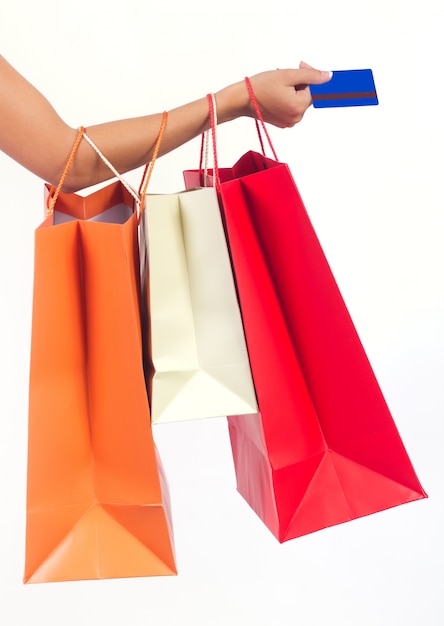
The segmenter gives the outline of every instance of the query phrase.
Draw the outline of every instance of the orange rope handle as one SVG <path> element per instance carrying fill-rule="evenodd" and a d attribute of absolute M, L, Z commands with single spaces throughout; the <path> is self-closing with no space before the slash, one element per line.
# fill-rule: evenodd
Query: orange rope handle
<path fill-rule="evenodd" d="M 161 125 L 154 147 L 152 157 L 150 162 L 146 164 L 139 189 L 140 203 L 139 221 L 141 217 L 143 210 L 149 182 L 152 174 L 153 168 L 159 152 L 161 143 L 168 118 L 168 112 L 164 111 L 162 117 Z"/>
<path fill-rule="evenodd" d="M 83 137 L 85 131 L 84 127 L 80 127 L 78 133 L 67 162 L 64 169 L 59 182 L 55 189 L 54 193 L 49 196 L 48 199 L 51 198 L 51 202 L 47 208 L 46 215 L 49 216 L 53 214 L 55 205 L 59 194 L 64 183 L 69 170 L 72 164 L 76 154 L 78 148 Z"/>

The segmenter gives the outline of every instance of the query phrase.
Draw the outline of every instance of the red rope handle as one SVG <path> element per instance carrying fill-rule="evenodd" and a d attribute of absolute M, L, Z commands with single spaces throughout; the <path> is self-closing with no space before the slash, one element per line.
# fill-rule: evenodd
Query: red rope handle
<path fill-rule="evenodd" d="M 85 131 L 84 127 L 80 127 L 79 131 L 69 156 L 63 172 L 61 176 L 60 180 L 53 193 L 53 187 L 47 200 L 47 208 L 46 215 L 49 216 L 53 214 L 55 205 L 59 194 L 63 185 L 69 170 L 72 164 L 78 148 L 82 139 L 83 135 Z M 50 197 L 51 200 L 48 206 L 48 204 Z"/>
<path fill-rule="evenodd" d="M 258 119 L 255 119 L 255 123 L 258 136 L 261 147 L 262 154 L 265 156 L 266 156 L 265 149 L 261 132 L 259 124 Z"/>
<path fill-rule="evenodd" d="M 199 161 L 199 170 L 202 171 L 203 167 L 204 152 L 205 146 L 205 133 L 202 133 L 201 136 L 200 158 Z"/>
<path fill-rule="evenodd" d="M 265 155 L 264 148 L 259 125 L 258 120 L 259 120 L 269 144 L 276 162 L 278 159 L 269 135 L 266 127 L 256 99 L 253 91 L 249 77 L 245 77 L 245 81 L 251 101 L 254 107 L 257 118 L 256 121 L 256 125 L 262 149 L 263 154 Z"/>

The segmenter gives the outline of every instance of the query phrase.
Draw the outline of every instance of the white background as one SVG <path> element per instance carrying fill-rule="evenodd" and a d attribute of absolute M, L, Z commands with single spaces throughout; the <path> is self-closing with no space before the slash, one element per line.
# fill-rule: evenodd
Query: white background
<path fill-rule="evenodd" d="M 30 585 L 22 585 L 25 521 L 27 406 L 34 229 L 42 219 L 42 182 L 0 154 L 0 192 L 2 207 L 0 235 L 0 412 L 0 623 L 5 625 L 65 626 L 113 623 L 164 626 L 281 626 L 335 624 L 343 626 L 437 626 L 444 623 L 443 472 L 444 260 L 443 154 L 444 6 L 441 0 L 374 0 L 368 3 L 346 0 L 308 2 L 276 0 L 269 4 L 255 0 L 227 0 L 223 3 L 127 0 L 120 4 L 98 0 L 15 0 L 2 5 L 0 21 L 0 52 L 46 95 L 67 122 L 77 126 L 172 108 L 261 70 L 296 66 L 301 58 L 322 69 L 373 68 L 380 101 L 380 107 L 309 111 L 301 124 L 290 130 L 269 129 L 279 158 L 289 163 L 412 461 L 429 498 L 279 545 L 237 493 L 225 419 L 155 427 L 155 436 L 169 478 L 173 507 L 179 576 L 173 577 Z M 199 144 L 197 140 L 157 162 L 151 191 L 176 191 L 182 188 L 181 170 L 197 166 Z M 252 120 L 242 120 L 220 127 L 220 165 L 231 165 L 244 151 L 257 147 Z"/>

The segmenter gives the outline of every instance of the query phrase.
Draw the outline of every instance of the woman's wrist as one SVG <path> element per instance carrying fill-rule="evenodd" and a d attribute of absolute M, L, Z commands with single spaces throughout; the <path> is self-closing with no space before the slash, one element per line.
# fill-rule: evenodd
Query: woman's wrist
<path fill-rule="evenodd" d="M 236 119 L 240 117 L 251 115 L 250 102 L 248 91 L 244 81 L 240 81 L 222 89 L 215 94 L 216 102 L 218 123 L 222 123 Z"/>

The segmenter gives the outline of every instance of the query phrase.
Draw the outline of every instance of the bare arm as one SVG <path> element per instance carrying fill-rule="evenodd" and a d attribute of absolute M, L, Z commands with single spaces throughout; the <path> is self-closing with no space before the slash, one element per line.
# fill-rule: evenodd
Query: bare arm
<path fill-rule="evenodd" d="M 0 149 L 26 168 L 49 183 L 57 184 L 76 135 L 77 131 L 66 124 L 43 95 L 0 56 Z M 330 75 L 301 64 L 300 69 L 278 70 L 264 72 L 251 77 L 251 83 L 265 121 L 280 127 L 289 127 L 300 121 L 312 101 L 306 84 L 325 83 Z M 120 172 L 126 172 L 148 163 L 161 121 L 161 113 L 105 123 L 89 127 L 88 134 Z M 209 126 L 208 100 L 204 97 L 169 111 L 167 127 L 162 140 L 161 154 L 165 154 L 204 132 Z M 63 189 L 72 192 L 111 178 L 112 174 L 87 144 L 82 142 Z M 243 116 L 255 117 L 244 81 L 240 81 L 223 89 L 216 93 L 218 122 L 222 123 Z"/>

